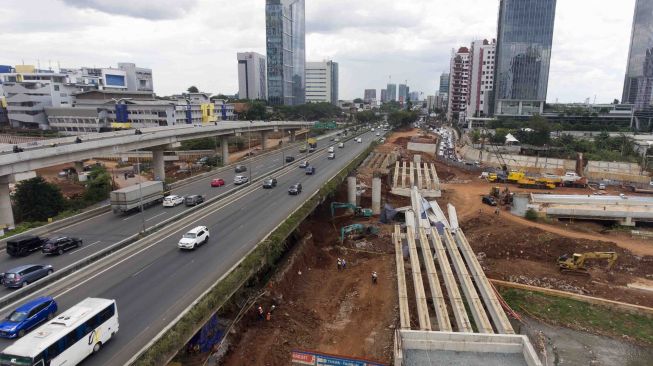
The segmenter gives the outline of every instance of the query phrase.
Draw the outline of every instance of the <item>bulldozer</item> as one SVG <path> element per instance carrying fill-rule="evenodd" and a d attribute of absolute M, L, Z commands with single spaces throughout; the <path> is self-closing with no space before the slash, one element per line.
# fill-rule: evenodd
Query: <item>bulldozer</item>
<path fill-rule="evenodd" d="M 585 266 L 585 261 L 589 259 L 604 259 L 608 261 L 607 269 L 610 270 L 614 265 L 618 257 L 617 252 L 588 252 L 586 253 L 575 253 L 571 256 L 564 254 L 558 258 L 558 264 L 559 268 L 562 273 L 584 275 L 589 276 L 589 272 Z"/>
<path fill-rule="evenodd" d="M 331 217 L 333 218 L 335 215 L 335 210 L 338 208 L 343 208 L 352 209 L 355 215 L 361 217 L 366 217 L 368 218 L 372 216 L 373 212 L 370 208 L 363 208 L 350 203 L 332 202 L 331 205 Z"/>
<path fill-rule="evenodd" d="M 341 243 L 344 242 L 345 238 L 348 237 L 354 238 L 357 237 L 371 235 L 375 235 L 379 233 L 379 228 L 371 225 L 357 224 L 353 224 L 351 225 L 342 227 L 341 232 L 340 239 Z"/>

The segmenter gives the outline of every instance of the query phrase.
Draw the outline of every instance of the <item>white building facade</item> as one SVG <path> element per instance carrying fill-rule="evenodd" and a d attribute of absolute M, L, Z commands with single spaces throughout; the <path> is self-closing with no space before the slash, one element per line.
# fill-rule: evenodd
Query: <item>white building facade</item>
<path fill-rule="evenodd" d="M 255 52 L 245 52 L 241 53 L 237 53 L 239 86 L 238 97 L 242 99 L 257 100 L 255 99 L 267 100 L 266 64 L 266 58 L 265 56 Z"/>
<path fill-rule="evenodd" d="M 330 60 L 322 62 L 306 62 L 306 103 L 314 103 L 325 102 L 337 105 L 338 101 L 338 63 Z"/>
<path fill-rule="evenodd" d="M 471 65 L 470 66 L 470 82 L 469 95 L 466 113 L 467 117 L 481 117 L 488 116 L 491 112 L 491 95 L 494 85 L 494 72 L 496 45 L 496 40 L 490 41 L 486 40 L 476 40 L 472 42 L 470 52 Z"/>
<path fill-rule="evenodd" d="M 463 122 L 466 114 L 467 103 L 469 95 L 470 63 L 470 53 L 468 47 L 460 47 L 452 56 L 450 63 L 450 78 L 448 100 L 447 120 L 458 122 Z"/>

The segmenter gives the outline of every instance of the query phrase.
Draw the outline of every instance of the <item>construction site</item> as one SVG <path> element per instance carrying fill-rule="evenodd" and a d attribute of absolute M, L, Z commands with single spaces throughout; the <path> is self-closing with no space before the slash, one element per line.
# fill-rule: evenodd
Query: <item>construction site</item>
<path fill-rule="evenodd" d="M 369 156 L 329 201 L 324 202 L 294 233 L 295 244 L 260 290 L 224 313 L 226 320 L 218 326 L 226 335 L 210 351 L 181 353 L 174 362 L 185 365 L 325 365 L 329 364 L 376 365 L 500 365 L 614 364 L 653 365 L 653 241 L 645 234 L 647 222 L 638 222 L 637 235 L 618 222 L 547 215 L 542 209 L 560 203 L 546 201 L 569 194 L 579 197 L 607 197 L 577 177 L 574 184 L 539 180 L 537 187 L 506 180 L 511 172 L 484 175 L 449 164 L 424 151 L 438 136 L 415 129 L 393 133 Z M 621 200 L 639 195 L 626 187 L 610 186 L 605 191 Z M 539 212 L 539 217 L 526 219 L 523 212 L 529 208 Z M 621 202 L 606 198 L 601 202 L 622 208 Z M 647 199 L 633 198 L 632 204 L 647 203 Z M 570 311 L 555 312 L 560 303 Z M 552 188 L 557 195 L 541 197 Z M 416 140 L 419 150 L 408 149 Z"/>

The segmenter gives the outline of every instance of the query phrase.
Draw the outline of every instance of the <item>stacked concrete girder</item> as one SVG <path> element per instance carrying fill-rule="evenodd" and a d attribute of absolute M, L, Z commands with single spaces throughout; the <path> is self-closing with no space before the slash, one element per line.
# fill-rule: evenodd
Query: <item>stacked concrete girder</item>
<path fill-rule="evenodd" d="M 381 212 L 381 188 L 382 190 L 381 178 L 375 176 L 372 180 L 372 210 L 374 215 L 379 215 Z"/>
<path fill-rule="evenodd" d="M 421 159 L 416 159 L 420 161 L 419 163 L 402 161 L 404 162 L 395 162 L 394 176 L 392 182 L 391 193 L 402 196 L 410 197 L 412 187 L 417 187 L 423 197 L 427 197 L 432 198 L 437 197 L 441 197 L 441 191 L 439 179 L 434 164 L 421 161 Z"/>

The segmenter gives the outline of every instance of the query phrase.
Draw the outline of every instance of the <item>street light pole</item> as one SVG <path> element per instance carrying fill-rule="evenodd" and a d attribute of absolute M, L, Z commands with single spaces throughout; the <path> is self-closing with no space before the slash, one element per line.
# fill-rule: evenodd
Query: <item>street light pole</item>
<path fill-rule="evenodd" d="M 250 122 L 248 126 L 248 155 L 249 169 L 248 167 L 249 177 L 248 181 L 251 185 L 251 178 L 252 174 L 251 169 L 252 168 L 251 161 L 252 161 L 251 157 L 251 126 L 253 122 L 253 121 L 250 120 L 249 122 Z"/>
<path fill-rule="evenodd" d="M 137 170 L 139 189 L 139 203 L 141 214 L 142 232 L 146 231 L 145 230 L 145 217 L 143 205 L 142 183 L 141 180 L 140 158 L 140 150 L 137 150 Z"/>

